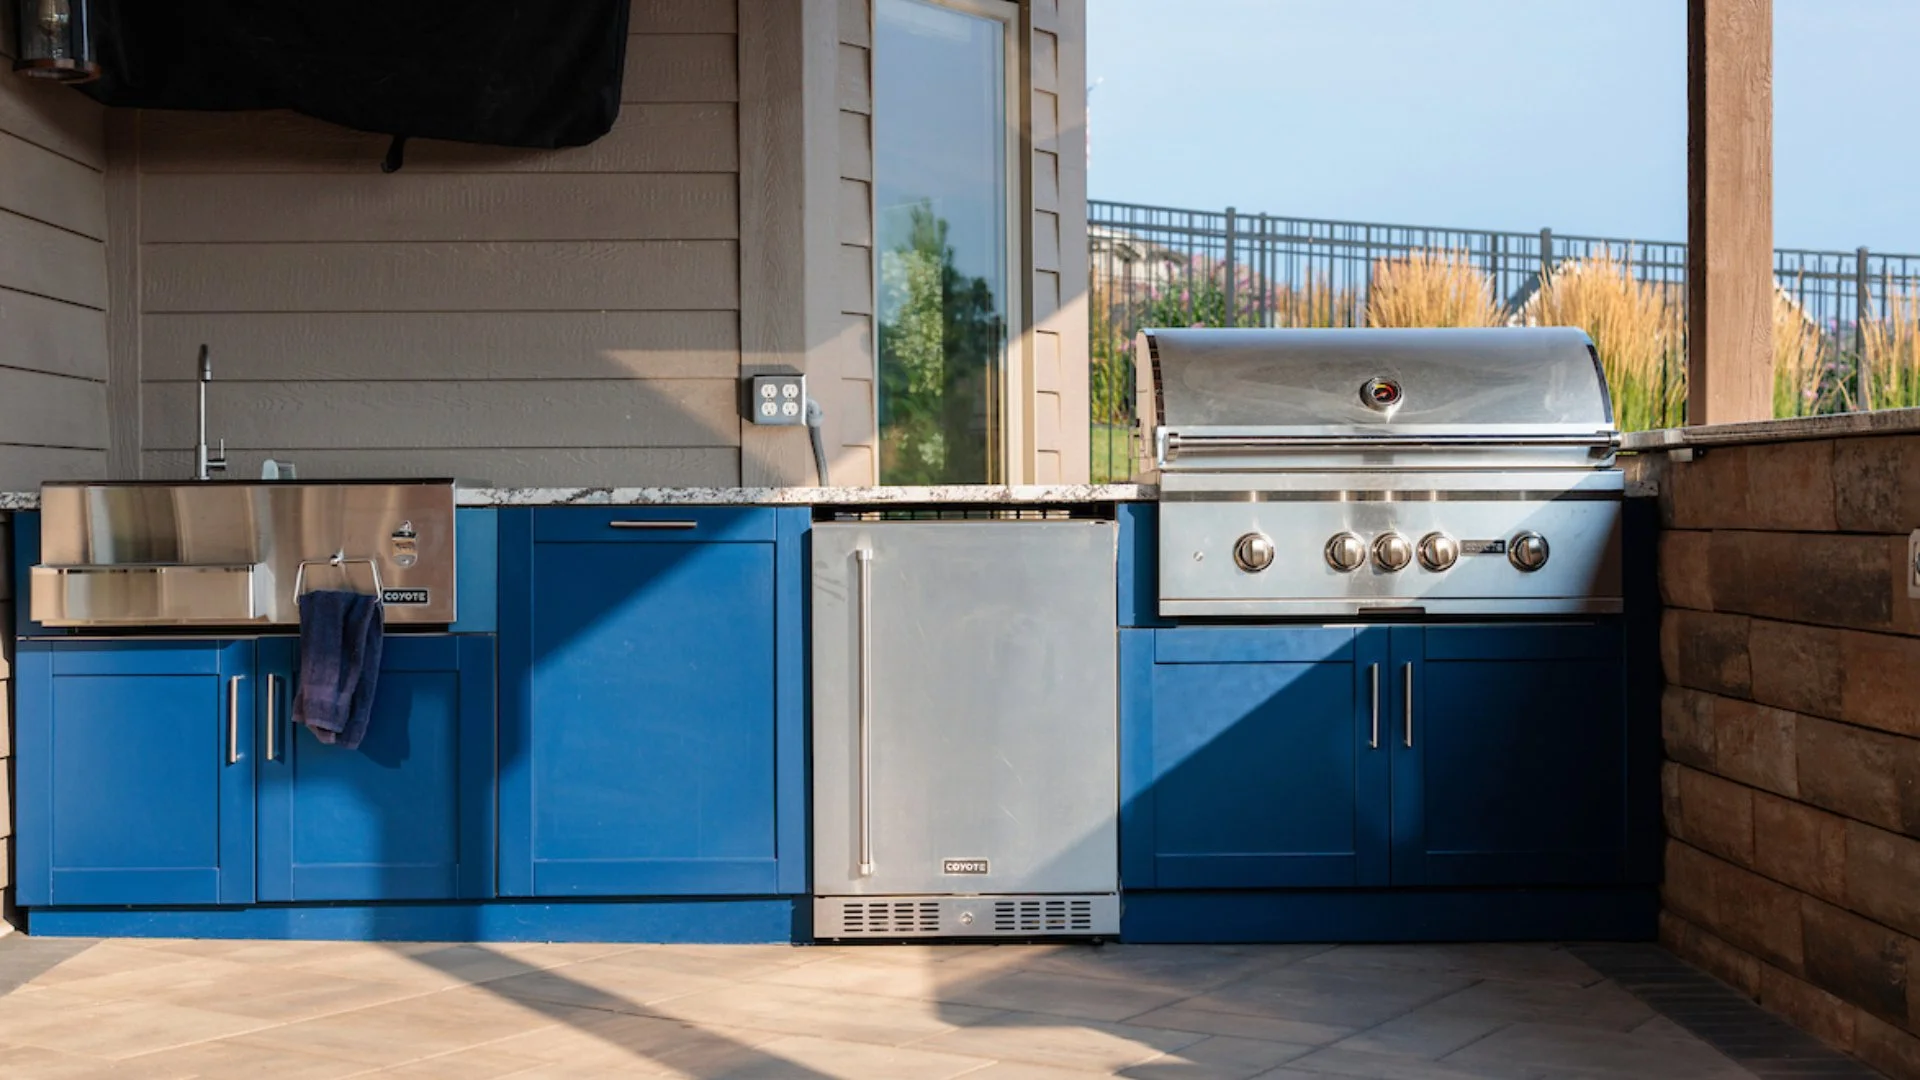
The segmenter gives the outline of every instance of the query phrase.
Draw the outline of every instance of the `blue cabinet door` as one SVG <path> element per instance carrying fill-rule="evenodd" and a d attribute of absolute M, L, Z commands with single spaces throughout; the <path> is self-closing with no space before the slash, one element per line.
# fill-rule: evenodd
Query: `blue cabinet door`
<path fill-rule="evenodd" d="M 489 635 L 433 635 L 388 636 L 367 735 L 356 750 L 323 744 L 291 719 L 298 664 L 297 640 L 285 637 L 259 642 L 258 709 L 255 719 L 261 733 L 259 764 L 259 899 L 266 901 L 351 901 L 483 898 L 493 894 L 494 642 Z"/>
<path fill-rule="evenodd" d="M 195 905 L 245 903 L 254 900 L 254 716 L 253 644 L 208 639 L 159 642 L 56 641 L 20 643 L 17 670 L 20 902 L 25 905 Z"/>
<path fill-rule="evenodd" d="M 1393 880 L 1398 885 L 1543 885 L 1615 882 L 1624 879 L 1627 829 L 1624 687 L 1620 633 L 1617 623 L 1401 628 L 1392 631 L 1394 735 L 1392 742 Z"/>
<path fill-rule="evenodd" d="M 1321 627 L 1240 629 L 1195 627 L 1122 632 L 1122 877 L 1125 888 L 1199 888 L 1318 887 L 1384 884 L 1388 877 L 1387 795 L 1389 759 L 1380 722 L 1385 641 L 1381 631 Z"/>
<path fill-rule="evenodd" d="M 508 895 L 567 896 L 777 894 L 804 891 L 803 683 L 800 638 L 800 543 L 806 513 L 746 508 L 549 509 L 502 519 L 503 715 L 501 749 L 501 893 Z"/>

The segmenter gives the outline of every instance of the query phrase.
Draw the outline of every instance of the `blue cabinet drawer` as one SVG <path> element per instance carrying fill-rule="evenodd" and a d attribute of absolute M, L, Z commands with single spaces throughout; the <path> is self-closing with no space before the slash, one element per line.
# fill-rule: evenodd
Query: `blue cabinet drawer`
<path fill-rule="evenodd" d="M 534 542 L 634 543 L 700 543 L 724 541 L 772 542 L 776 537 L 778 509 L 766 507 L 640 506 L 636 507 L 555 507 L 534 510 L 531 518 Z"/>

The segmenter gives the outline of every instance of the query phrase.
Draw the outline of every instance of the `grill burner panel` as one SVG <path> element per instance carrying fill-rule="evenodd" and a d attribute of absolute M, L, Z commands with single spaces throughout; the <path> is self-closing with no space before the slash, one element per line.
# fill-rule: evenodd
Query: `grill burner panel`
<path fill-rule="evenodd" d="M 1158 420 L 1150 441 L 1161 486 L 1159 580 L 1160 613 L 1188 617 L 1358 617 L 1386 613 L 1444 616 L 1588 615 L 1620 612 L 1621 476 L 1612 459 L 1618 442 L 1603 376 L 1585 334 L 1564 328 L 1491 330 L 1152 330 L 1143 334 L 1153 370 L 1143 375 L 1144 414 Z"/>

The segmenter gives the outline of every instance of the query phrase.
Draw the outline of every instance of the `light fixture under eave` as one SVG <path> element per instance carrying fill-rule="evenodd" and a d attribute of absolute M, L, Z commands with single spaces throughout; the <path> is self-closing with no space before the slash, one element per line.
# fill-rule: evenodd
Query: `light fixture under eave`
<path fill-rule="evenodd" d="M 89 0 L 13 0 L 18 17 L 18 55 L 14 62 L 14 72 L 26 77 L 52 82 L 79 83 L 96 79 L 102 74 L 94 52 Z"/>

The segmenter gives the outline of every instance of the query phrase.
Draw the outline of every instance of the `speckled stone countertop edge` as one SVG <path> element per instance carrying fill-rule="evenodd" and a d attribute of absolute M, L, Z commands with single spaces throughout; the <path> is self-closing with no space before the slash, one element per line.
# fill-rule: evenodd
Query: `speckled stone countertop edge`
<path fill-rule="evenodd" d="M 456 491 L 456 505 L 485 507 L 587 505 L 758 505 L 762 506 L 863 505 L 1025 505 L 1144 501 L 1156 498 L 1156 488 L 1140 485 L 952 485 L 946 486 L 796 487 L 792 488 L 618 487 L 555 488 L 539 487 L 461 488 Z"/>
<path fill-rule="evenodd" d="M 1032 505 L 1148 501 L 1157 497 L 1157 489 L 1148 485 L 1113 484 L 1105 485 L 989 485 L 755 488 L 677 487 L 456 487 L 456 506 L 469 507 L 597 505 L 763 505 L 782 506 L 843 505 Z M 39 510 L 39 491 L 0 491 L 0 513 Z"/>

